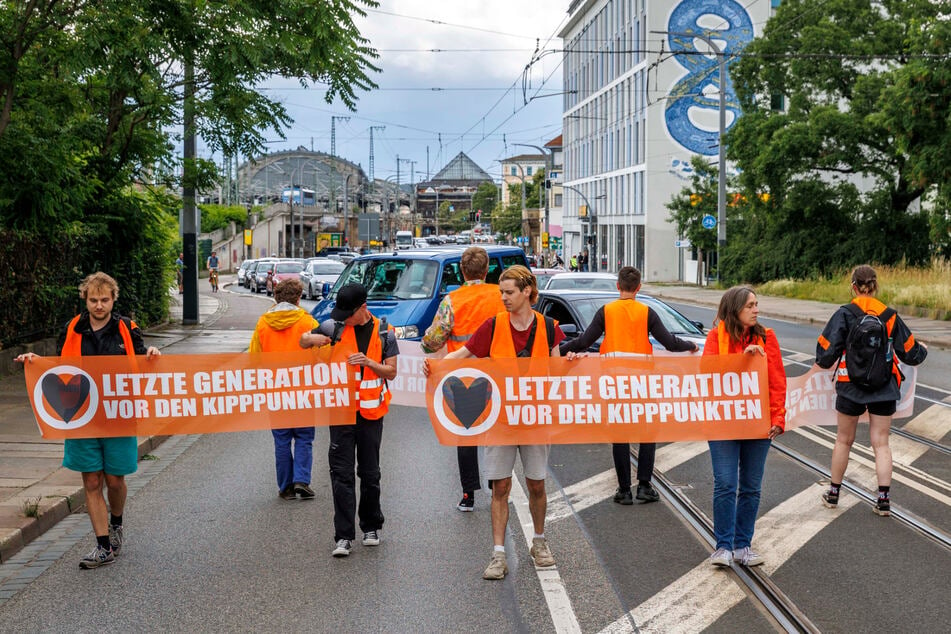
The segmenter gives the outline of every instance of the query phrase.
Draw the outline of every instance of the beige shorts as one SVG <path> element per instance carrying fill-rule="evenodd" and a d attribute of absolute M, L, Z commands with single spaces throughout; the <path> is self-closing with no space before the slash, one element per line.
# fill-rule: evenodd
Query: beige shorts
<path fill-rule="evenodd" d="M 550 445 L 507 445 L 505 446 L 485 446 L 483 465 L 483 476 L 490 481 L 512 477 L 517 453 L 520 457 L 525 477 L 532 480 L 546 480 L 548 460 Z"/>

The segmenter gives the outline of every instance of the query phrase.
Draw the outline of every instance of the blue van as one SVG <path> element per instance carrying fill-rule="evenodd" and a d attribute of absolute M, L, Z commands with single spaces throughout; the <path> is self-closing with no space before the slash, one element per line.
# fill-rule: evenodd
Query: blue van
<path fill-rule="evenodd" d="M 460 259 L 465 248 L 460 246 L 437 246 L 427 248 L 361 256 L 351 261 L 340 275 L 325 299 L 319 302 L 311 312 L 320 323 L 330 318 L 330 313 L 336 303 L 337 292 L 343 285 L 354 282 L 363 284 L 368 290 L 367 305 L 372 314 L 379 318 L 385 317 L 389 325 L 395 326 L 398 338 L 410 340 L 419 340 L 431 324 L 443 297 L 463 284 L 464 280 L 460 267 Z M 510 246 L 484 245 L 489 257 L 488 282 L 497 283 L 503 269 L 515 265 L 529 266 L 521 248 Z"/>

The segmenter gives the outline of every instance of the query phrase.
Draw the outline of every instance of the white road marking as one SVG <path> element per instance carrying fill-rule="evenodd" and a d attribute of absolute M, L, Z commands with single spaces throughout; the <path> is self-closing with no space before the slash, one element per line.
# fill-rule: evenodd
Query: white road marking
<path fill-rule="evenodd" d="M 655 470 L 665 473 L 686 462 L 708 451 L 710 445 L 705 441 L 698 442 L 677 442 L 658 448 L 655 460 Z"/>
<path fill-rule="evenodd" d="M 934 404 L 920 413 L 902 427 L 903 430 L 934 441 L 941 441 L 951 430 L 951 410 L 946 406 Z"/>
<path fill-rule="evenodd" d="M 684 632 L 701 631 L 711 626 L 729 610 L 747 596 L 733 576 L 704 561 L 693 569 L 633 610 L 603 629 L 602 633 L 634 632 L 631 618 L 640 632 Z M 792 497 L 759 518 L 753 547 L 765 557 L 764 569 L 771 574 L 790 558 L 798 550 L 844 511 L 858 503 L 858 498 L 848 494 L 840 498 L 838 510 L 825 509 L 819 500 L 824 487 L 815 484 Z"/>
<path fill-rule="evenodd" d="M 568 634 L 581 633 L 581 629 L 573 609 L 566 589 L 558 571 L 557 565 L 546 568 L 536 568 L 536 573 L 540 582 L 556 632 Z M 510 497 L 527 543 L 530 549 L 534 533 L 534 529 L 526 494 L 517 478 L 513 476 Z"/>

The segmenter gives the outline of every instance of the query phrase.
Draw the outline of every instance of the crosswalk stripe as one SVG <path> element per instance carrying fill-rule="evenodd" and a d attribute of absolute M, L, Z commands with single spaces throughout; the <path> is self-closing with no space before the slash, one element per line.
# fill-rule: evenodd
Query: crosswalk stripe
<path fill-rule="evenodd" d="M 732 576 L 704 561 L 633 610 L 602 630 L 602 634 L 628 632 L 638 631 L 643 632 L 668 632 L 701 631 L 711 626 L 729 610 L 745 598 L 746 594 Z M 758 518 L 754 548 L 763 554 L 766 560 L 764 567 L 770 575 L 804 545 L 842 513 L 858 503 L 858 497 L 846 495 L 839 499 L 839 510 L 825 509 L 819 502 L 823 487 L 815 483 Z"/>
<path fill-rule="evenodd" d="M 933 404 L 913 418 L 902 427 L 903 430 L 934 441 L 941 441 L 951 430 L 951 409 L 943 405 Z"/>

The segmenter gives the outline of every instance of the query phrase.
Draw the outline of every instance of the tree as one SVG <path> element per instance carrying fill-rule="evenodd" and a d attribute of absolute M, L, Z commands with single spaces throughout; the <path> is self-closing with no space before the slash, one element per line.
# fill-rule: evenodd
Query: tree
<path fill-rule="evenodd" d="M 677 227 L 678 235 L 689 240 L 693 248 L 697 250 L 698 262 L 705 263 L 705 255 L 714 252 L 717 246 L 717 228 L 709 229 L 702 226 L 703 215 L 717 216 L 718 208 L 718 168 L 707 163 L 706 159 L 700 156 L 692 156 L 691 161 L 692 171 L 690 185 L 675 195 L 666 206 L 671 212 L 667 219 Z M 701 283 L 704 274 L 702 265 L 697 268 L 697 284 Z"/>
<path fill-rule="evenodd" d="M 727 135 L 728 157 L 738 165 L 743 192 L 752 202 L 743 221 L 731 227 L 726 256 L 727 271 L 751 270 L 743 265 L 744 258 L 762 247 L 791 260 L 792 265 L 755 270 L 783 269 L 785 274 L 800 276 L 834 270 L 873 255 L 881 262 L 920 262 L 928 258 L 928 246 L 920 237 L 927 234 L 927 217 L 912 209 L 926 189 L 915 175 L 909 153 L 898 144 L 880 112 L 881 102 L 913 51 L 910 43 L 922 22 L 934 19 L 939 3 L 922 0 L 786 0 L 766 25 L 762 37 L 752 41 L 730 71 L 744 112 Z M 806 247 L 810 257 L 788 250 L 791 244 Z M 785 109 L 772 109 L 777 95 L 784 96 Z M 757 195 L 768 193 L 769 205 L 756 204 Z"/>
<path fill-rule="evenodd" d="M 486 182 L 479 185 L 473 197 L 472 203 L 473 211 L 482 210 L 481 221 L 485 222 L 489 219 L 498 199 L 498 191 L 497 187 L 494 183 Z"/>

